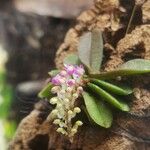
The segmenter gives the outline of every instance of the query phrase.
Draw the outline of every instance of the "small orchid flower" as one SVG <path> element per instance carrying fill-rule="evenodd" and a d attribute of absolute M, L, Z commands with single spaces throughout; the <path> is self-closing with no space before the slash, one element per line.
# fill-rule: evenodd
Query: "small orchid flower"
<path fill-rule="evenodd" d="M 85 72 L 84 67 L 83 69 L 83 65 L 79 65 L 81 66 L 76 66 L 74 70 L 74 74 L 80 76 L 82 76 Z"/>
<path fill-rule="evenodd" d="M 60 85 L 64 83 L 65 83 L 65 77 L 64 77 L 59 74 L 56 75 L 56 76 L 52 78 L 51 83 L 52 81 L 52 84 L 56 85 Z"/>
<path fill-rule="evenodd" d="M 64 70 L 60 72 L 60 76 L 65 77 L 67 76 L 67 72 Z"/>
<path fill-rule="evenodd" d="M 65 69 L 68 74 L 71 75 L 74 73 L 75 67 L 72 65 L 66 65 L 65 63 L 64 67 L 65 65 Z"/>
<path fill-rule="evenodd" d="M 75 80 L 74 79 L 70 79 L 67 81 L 67 85 L 70 87 L 76 84 Z"/>
<path fill-rule="evenodd" d="M 54 119 L 53 123 L 56 125 L 58 125 L 58 129 L 56 131 L 66 135 L 71 138 L 72 138 L 77 131 L 78 127 L 82 125 L 82 122 L 78 120 L 74 125 L 72 122 L 72 120 L 76 115 L 76 114 L 81 112 L 81 110 L 80 108 L 75 106 L 75 102 L 82 93 L 83 91 L 82 85 L 83 83 L 83 76 L 85 72 L 83 66 L 71 65 L 64 65 L 64 69 L 59 73 L 51 79 L 51 83 L 55 86 L 51 89 L 51 92 L 57 94 L 57 96 L 53 98 L 50 99 L 50 103 L 55 105 L 56 103 L 56 107 L 55 110 L 57 110 L 57 115 L 56 113 Z M 80 124 L 76 123 L 79 122 L 80 122 Z"/>
<path fill-rule="evenodd" d="M 52 81 L 52 84 L 56 85 L 60 85 L 61 83 L 60 79 L 61 81 L 61 76 L 60 75 L 56 75 L 56 76 L 52 78 L 51 83 Z"/>

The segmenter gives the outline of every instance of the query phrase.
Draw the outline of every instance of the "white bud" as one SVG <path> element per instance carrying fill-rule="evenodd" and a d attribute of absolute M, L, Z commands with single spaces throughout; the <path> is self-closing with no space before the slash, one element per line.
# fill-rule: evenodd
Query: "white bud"
<path fill-rule="evenodd" d="M 60 120 L 59 125 L 59 127 L 63 128 L 67 128 L 67 126 L 64 122 Z"/>
<path fill-rule="evenodd" d="M 77 89 L 78 94 L 79 93 L 82 93 L 83 91 L 83 89 L 80 85 Z"/>
<path fill-rule="evenodd" d="M 56 119 L 52 122 L 55 124 L 60 124 L 61 120 L 60 122 L 60 119 Z"/>
<path fill-rule="evenodd" d="M 74 111 L 69 110 L 68 113 L 68 122 L 70 122 L 72 118 L 74 118 L 76 114 L 77 113 L 72 112 Z"/>
<path fill-rule="evenodd" d="M 77 122 L 76 120 L 76 125 L 81 126 L 83 125 L 83 122 L 78 120 Z"/>
<path fill-rule="evenodd" d="M 60 93 L 61 94 L 65 94 L 65 90 L 61 90 Z"/>
<path fill-rule="evenodd" d="M 74 93 L 73 96 L 74 99 L 77 99 L 79 95 L 76 93 Z"/>
<path fill-rule="evenodd" d="M 69 103 L 69 99 L 65 98 L 64 101 L 64 102 Z"/>
<path fill-rule="evenodd" d="M 51 90 L 51 92 L 55 94 L 56 93 L 60 90 L 60 87 L 58 86 L 54 86 Z"/>
<path fill-rule="evenodd" d="M 60 129 L 59 127 L 56 131 L 60 133 L 68 135 L 67 134 L 67 133 L 64 129 L 60 127 Z"/>
<path fill-rule="evenodd" d="M 64 129 L 62 128 L 58 128 L 56 131 L 60 133 L 64 132 Z"/>
<path fill-rule="evenodd" d="M 69 110 L 68 113 L 69 116 L 72 116 L 73 115 L 73 111 Z"/>
<path fill-rule="evenodd" d="M 58 111 L 59 110 L 55 109 L 51 111 L 51 114 L 56 115 L 57 115 Z"/>
<path fill-rule="evenodd" d="M 77 134 L 77 129 L 73 128 L 71 129 L 71 133 L 73 136 L 76 132 Z"/>
<path fill-rule="evenodd" d="M 67 87 L 67 92 L 70 93 L 71 93 L 73 89 L 71 87 Z"/>
<path fill-rule="evenodd" d="M 60 119 L 64 118 L 64 114 L 63 113 L 59 113 L 58 112 L 57 117 Z"/>
<path fill-rule="evenodd" d="M 82 110 L 78 107 L 75 107 L 74 110 L 75 113 L 80 113 L 81 111 Z"/>
<path fill-rule="evenodd" d="M 56 97 L 54 97 L 50 99 L 50 103 L 52 104 L 56 104 L 58 100 L 58 98 Z"/>
<path fill-rule="evenodd" d="M 62 106 L 63 105 L 59 102 L 58 104 L 57 102 L 57 108 L 61 108 Z"/>
<path fill-rule="evenodd" d="M 52 119 L 56 118 L 58 111 L 59 110 L 55 109 L 51 111 L 51 112 L 47 118 L 49 120 L 54 120 Z"/>

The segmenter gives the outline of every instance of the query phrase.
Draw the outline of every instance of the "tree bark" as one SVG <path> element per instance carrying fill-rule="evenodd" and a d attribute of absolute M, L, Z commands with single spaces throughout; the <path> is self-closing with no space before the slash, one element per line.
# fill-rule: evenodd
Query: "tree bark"
<path fill-rule="evenodd" d="M 149 88 L 150 80 L 150 75 L 142 76 L 132 78 L 128 81 L 126 78 L 122 79 L 126 82 L 130 82 L 134 89 L 134 94 L 131 101 L 131 111 L 128 113 L 115 112 L 115 116 L 113 126 L 109 129 L 106 130 L 99 127 L 91 125 L 88 121 L 83 126 L 75 137 L 74 142 L 70 143 L 65 137 L 58 134 L 55 130 L 51 123 L 44 119 L 47 117 L 42 115 L 45 111 L 50 110 L 45 102 L 39 103 L 40 107 L 36 106 L 32 113 L 22 121 L 14 138 L 10 146 L 10 150 L 17 150 L 17 148 L 38 150 L 39 149 L 62 149 L 105 150 L 150 150 L 150 130 L 149 126 L 150 122 L 150 86 Z M 105 1 L 95 0 L 95 6 L 91 9 L 83 13 L 78 17 L 78 21 L 76 25 L 68 31 L 63 44 L 60 47 L 57 52 L 55 61 L 58 68 L 62 67 L 63 58 L 70 53 L 76 53 L 79 37 L 84 33 L 95 28 L 99 28 L 103 33 L 105 46 L 104 47 L 104 55 L 103 70 L 106 71 L 112 70 L 120 64 L 128 60 L 135 58 L 139 58 L 150 59 L 150 52 L 149 48 L 150 44 L 150 29 L 149 22 L 145 22 L 145 20 L 150 20 L 144 18 L 144 25 L 142 13 L 144 11 L 142 6 L 149 1 L 135 1 L 111 0 Z M 131 14 L 133 8 L 136 3 L 136 12 L 129 30 L 129 34 L 125 34 Z M 116 16 L 118 20 L 114 20 Z M 41 146 L 45 142 L 44 147 Z"/>

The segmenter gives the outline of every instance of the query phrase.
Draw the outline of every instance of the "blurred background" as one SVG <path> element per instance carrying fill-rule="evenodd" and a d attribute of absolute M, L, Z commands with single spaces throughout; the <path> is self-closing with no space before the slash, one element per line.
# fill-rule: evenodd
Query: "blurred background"
<path fill-rule="evenodd" d="M 88 9 L 92 4 L 92 0 L 0 0 L 0 150 L 5 150 L 9 142 L 12 138 L 18 125 L 22 118 L 29 114 L 33 108 L 34 104 L 38 101 L 37 94 L 40 90 L 42 86 L 43 81 L 48 77 L 47 72 L 55 67 L 54 60 L 56 51 L 59 46 L 63 41 L 65 35 L 68 29 L 75 24 L 75 18 L 84 10 Z"/>

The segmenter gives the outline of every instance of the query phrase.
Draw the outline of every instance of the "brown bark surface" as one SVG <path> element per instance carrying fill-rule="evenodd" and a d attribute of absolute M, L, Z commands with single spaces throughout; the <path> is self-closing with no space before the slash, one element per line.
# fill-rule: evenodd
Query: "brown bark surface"
<path fill-rule="evenodd" d="M 128 113 L 121 113 L 115 112 L 115 116 L 113 125 L 108 131 L 97 126 L 91 125 L 85 117 L 86 122 L 75 137 L 74 142 L 70 143 L 65 137 L 56 133 L 54 127 L 45 119 L 51 109 L 49 105 L 45 102 L 39 102 L 29 116 L 22 120 L 22 121 L 18 128 L 16 135 L 10 145 L 10 150 L 21 150 L 19 149 L 28 150 L 38 150 L 68 149 L 99 150 L 150 150 L 150 130 L 149 126 L 150 122 L 150 75 L 145 76 L 140 76 L 132 78 L 128 81 L 126 78 L 122 79 L 126 82 L 130 82 L 134 89 L 134 93 L 132 97 L 130 97 L 131 101 L 131 111 Z M 119 0 L 95 0 L 95 5 L 92 9 L 82 13 L 78 18 L 75 27 L 71 28 L 68 32 L 63 43 L 57 51 L 56 64 L 58 68 L 62 67 L 63 58 L 70 53 L 76 53 L 79 37 L 85 32 L 93 29 L 94 28 L 99 28 L 103 33 L 105 46 L 104 49 L 104 55 L 103 70 L 107 71 L 112 70 L 120 64 L 128 60 L 135 58 L 139 58 L 150 59 L 150 28 L 148 15 L 146 15 L 147 20 L 143 15 L 147 9 L 144 5 L 149 1 L 130 1 L 124 2 L 123 0 L 117 1 Z M 129 34 L 125 34 L 131 14 L 131 12 L 136 2 L 137 7 L 129 30 Z"/>

